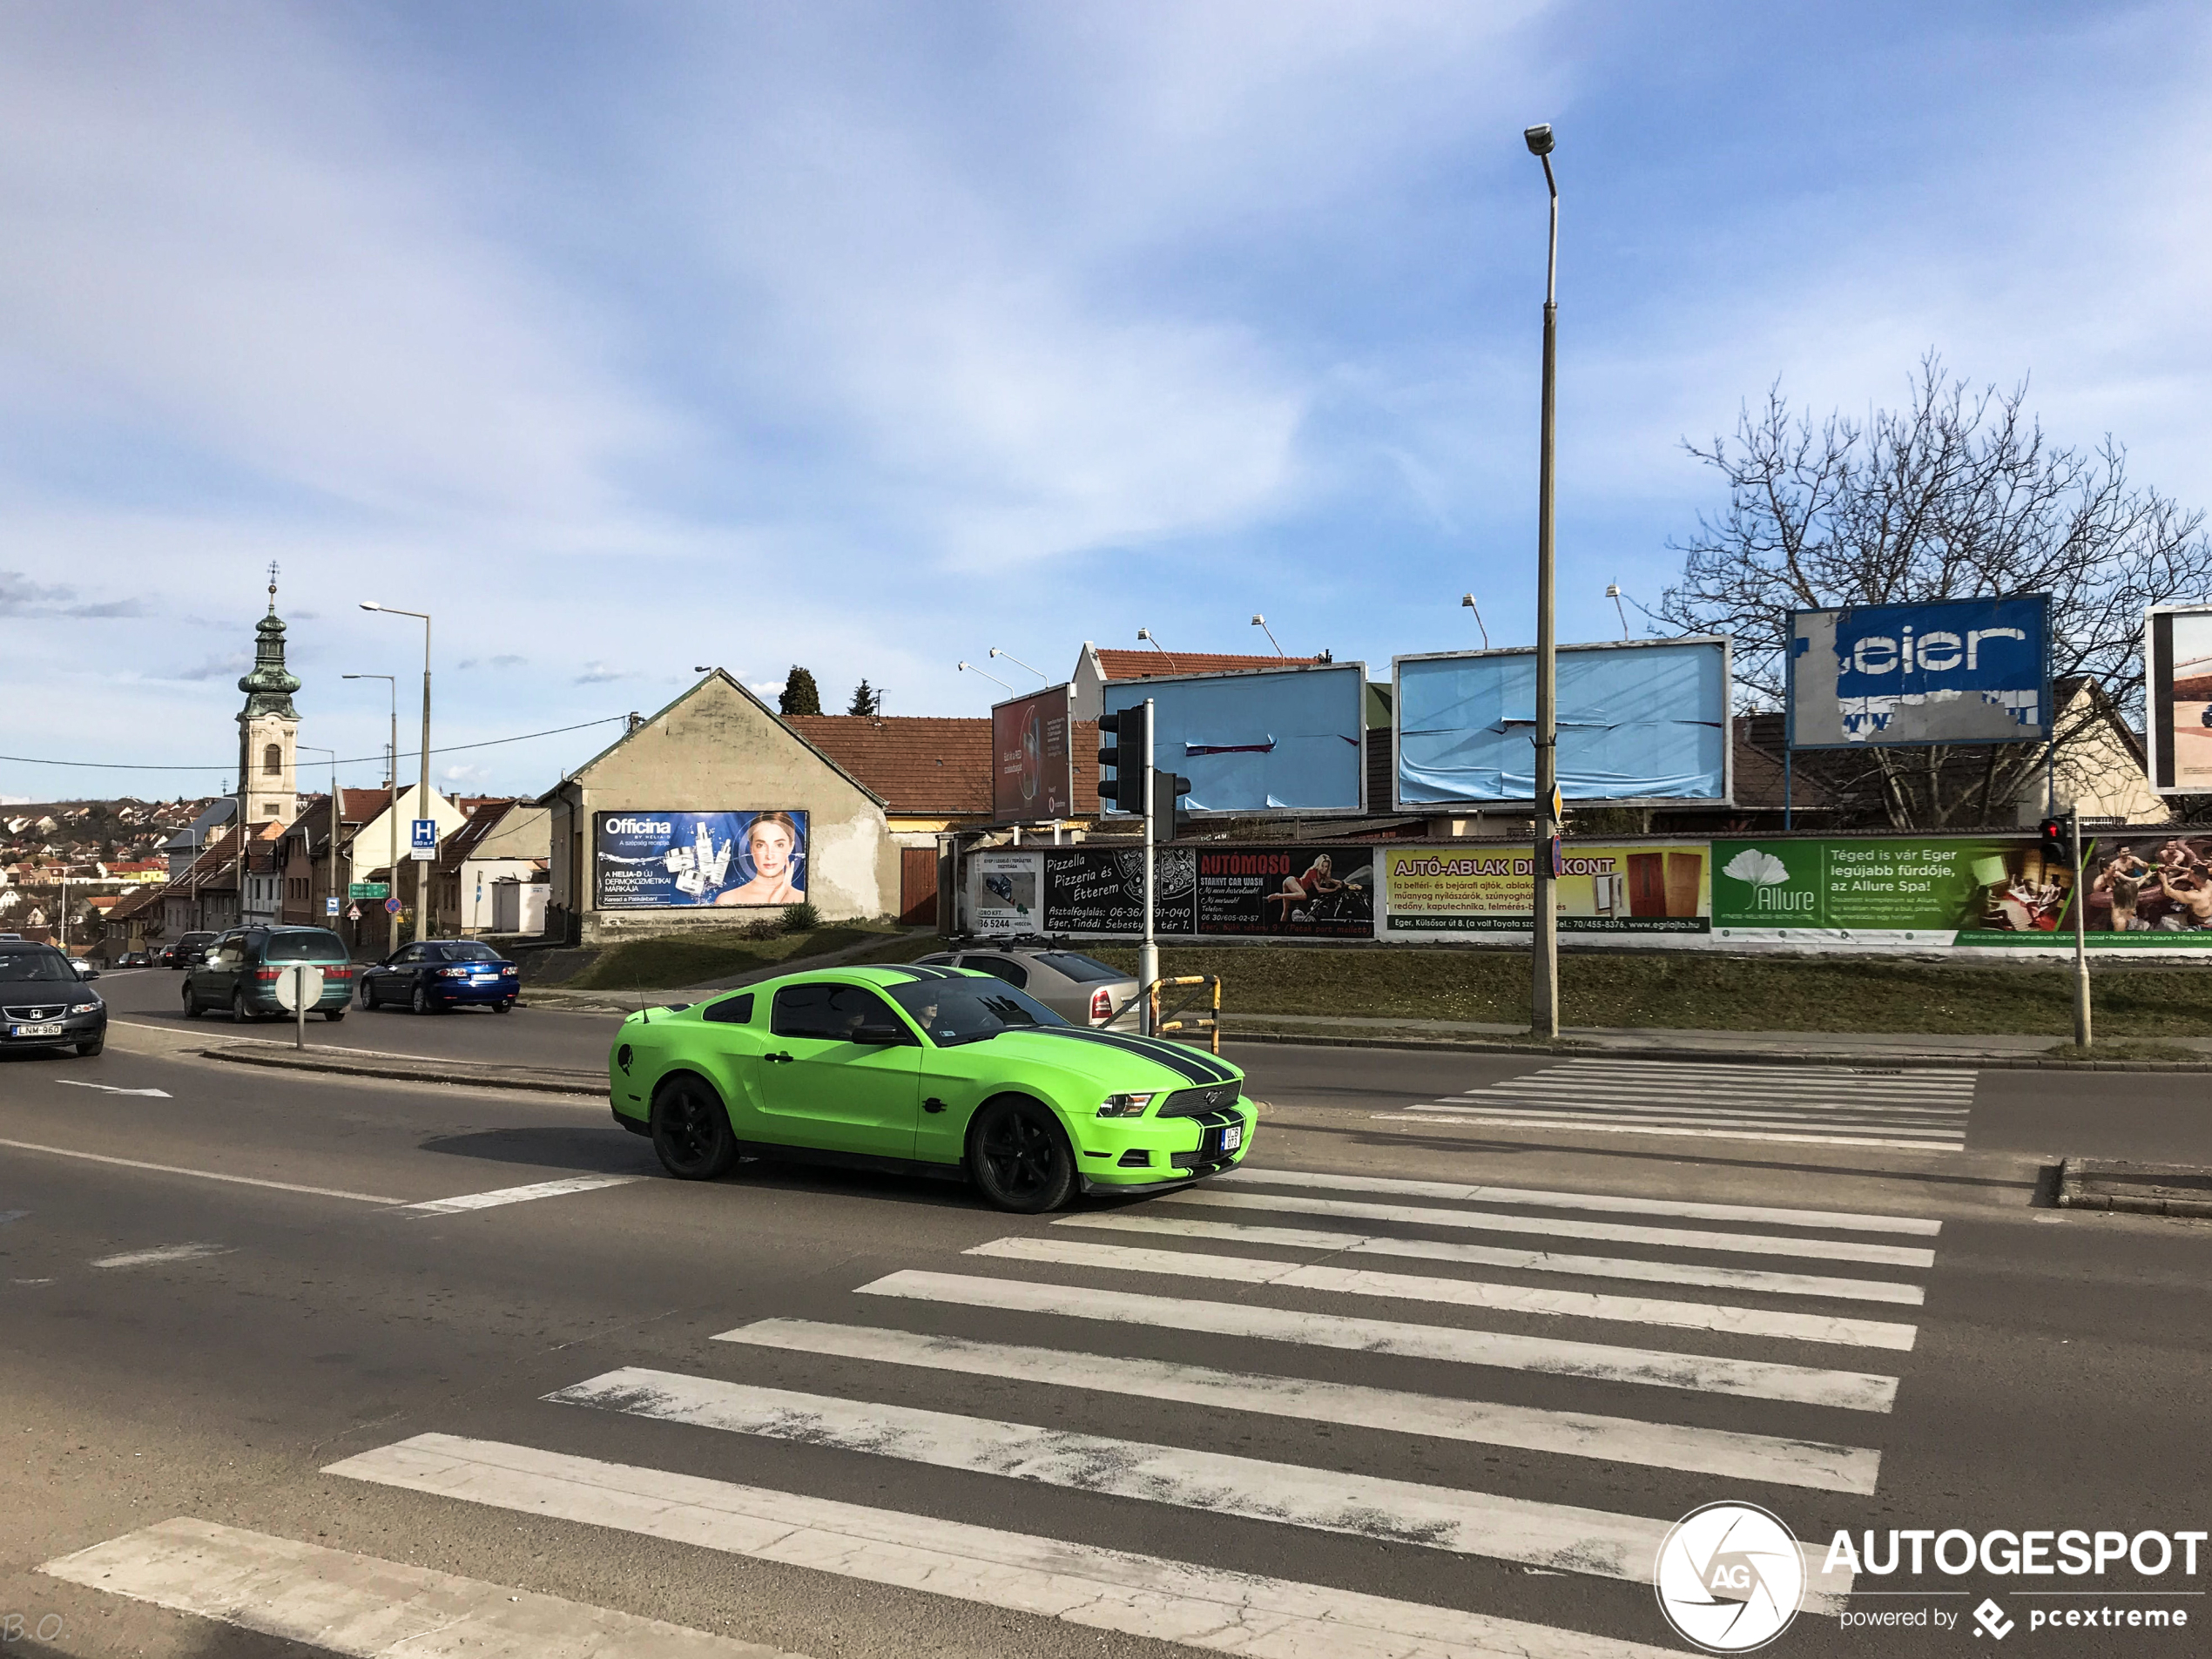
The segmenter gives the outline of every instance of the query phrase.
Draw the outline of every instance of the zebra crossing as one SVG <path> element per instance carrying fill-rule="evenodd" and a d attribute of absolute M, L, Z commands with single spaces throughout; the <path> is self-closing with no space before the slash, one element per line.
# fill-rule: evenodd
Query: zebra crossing
<path fill-rule="evenodd" d="M 1460 1095 L 1374 1116 L 1382 1121 L 1424 1126 L 1507 1126 L 1574 1131 L 1842 1145 L 1935 1151 L 1963 1150 L 1977 1076 L 1973 1071 L 1631 1060 L 1583 1056 L 1467 1090 Z"/>
<path fill-rule="evenodd" d="M 1646 1587 L 1665 1532 L 1693 1504 L 1727 1497 L 1787 1507 L 1877 1491 L 1883 1420 L 1893 1410 L 1941 1223 L 1916 1217 L 1249 1167 L 1135 1206 L 1078 1210 L 860 1283 L 819 1318 L 770 1314 L 719 1332 L 686 1364 L 624 1364 L 557 1387 L 529 1444 L 430 1431 L 329 1464 L 325 1475 L 636 1534 L 1252 1659 L 1517 1654 L 1531 1659 L 1653 1659 L 1669 1635 L 1639 1598 L 1650 1642 L 1457 1607 L 1357 1590 L 1358 1568 L 1312 1583 L 1085 1539 L 1079 1514 L 1052 1536 L 943 1514 L 935 1480 L 985 1477 L 1078 1503 L 1091 1494 L 1204 1519 L 1406 1548 L 1432 1558 Z M 880 1505 L 695 1473 L 771 1442 L 880 1467 Z M 685 1468 L 608 1461 L 563 1447 L 589 1412 L 648 1420 L 698 1437 Z M 1838 1613 L 1852 1581 L 1806 1544 L 1804 1612 Z M 1383 1436 L 1418 1454 L 1398 1463 L 1325 1454 L 1335 1430 Z M 172 1539 L 152 1551 L 145 1600 L 181 1594 Z M 138 1595 L 128 1549 L 98 1565 L 102 1588 Z M 1637 1504 L 1660 1471 L 1692 1502 Z M 1485 1475 L 1508 1455 L 1528 1480 Z M 1143 1409 L 1143 1435 L 1105 1432 Z M 825 1381 L 792 1387 L 790 1366 Z"/>

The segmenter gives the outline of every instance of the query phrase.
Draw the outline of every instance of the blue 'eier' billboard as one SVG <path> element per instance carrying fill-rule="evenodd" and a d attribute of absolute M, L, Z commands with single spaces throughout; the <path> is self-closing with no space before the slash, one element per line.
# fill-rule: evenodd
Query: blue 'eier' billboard
<path fill-rule="evenodd" d="M 2050 731 L 2047 594 L 1793 611 L 1787 674 L 1789 745 L 1798 749 L 2040 741 Z"/>

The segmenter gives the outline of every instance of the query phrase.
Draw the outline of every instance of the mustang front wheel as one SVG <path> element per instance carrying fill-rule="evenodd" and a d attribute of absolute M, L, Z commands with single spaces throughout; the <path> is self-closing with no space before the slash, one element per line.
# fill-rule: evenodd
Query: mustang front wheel
<path fill-rule="evenodd" d="M 681 1180 L 711 1180 L 726 1172 L 737 1158 L 738 1146 L 724 1104 L 711 1088 L 700 1079 L 681 1076 L 670 1080 L 655 1094 L 651 1116 L 652 1145 L 667 1172 Z"/>
<path fill-rule="evenodd" d="M 1048 1109 L 1030 1100 L 1003 1098 L 988 1103 L 978 1113 L 970 1136 L 967 1162 L 969 1177 L 992 1204 L 1004 1210 L 1029 1215 L 1052 1211 L 1067 1202 L 1076 1184 L 1073 1155 L 1058 1122 Z"/>

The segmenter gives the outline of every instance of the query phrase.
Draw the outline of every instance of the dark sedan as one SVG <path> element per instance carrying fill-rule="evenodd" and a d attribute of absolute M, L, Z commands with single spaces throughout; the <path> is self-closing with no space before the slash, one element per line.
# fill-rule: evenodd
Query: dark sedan
<path fill-rule="evenodd" d="M 480 1005 L 503 1015 L 512 1007 L 518 993 L 518 968 L 489 947 L 475 941 L 428 941 L 405 946 L 383 961 L 364 969 L 358 981 L 361 1007 L 368 1009 L 405 1005 L 416 1013 L 443 1012 L 458 1006 Z"/>
<path fill-rule="evenodd" d="M 0 941 L 0 1049 L 74 1049 L 80 1055 L 95 1055 L 102 1052 L 108 1015 L 104 1001 L 83 981 L 69 957 L 50 946 L 25 941 Z"/>

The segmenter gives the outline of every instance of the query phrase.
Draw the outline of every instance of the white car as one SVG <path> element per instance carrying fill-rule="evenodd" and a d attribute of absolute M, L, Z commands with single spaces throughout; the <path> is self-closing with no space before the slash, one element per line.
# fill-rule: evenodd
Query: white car
<path fill-rule="evenodd" d="M 1140 984 L 1134 975 L 1076 952 L 1047 946 L 966 947 L 920 959 L 920 965 L 953 967 L 985 972 L 1007 981 L 1075 1024 L 1133 1031 L 1140 1028 L 1136 1002 Z"/>

